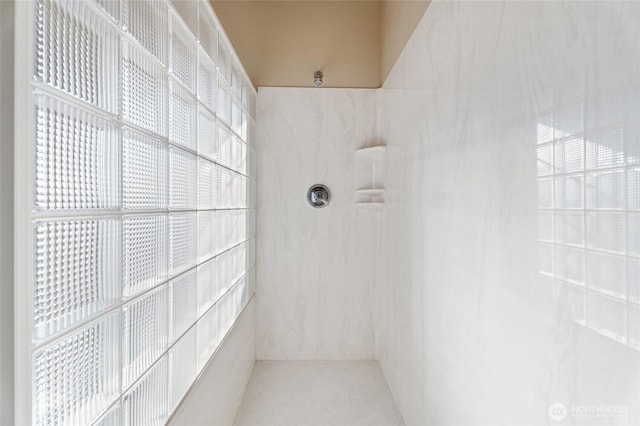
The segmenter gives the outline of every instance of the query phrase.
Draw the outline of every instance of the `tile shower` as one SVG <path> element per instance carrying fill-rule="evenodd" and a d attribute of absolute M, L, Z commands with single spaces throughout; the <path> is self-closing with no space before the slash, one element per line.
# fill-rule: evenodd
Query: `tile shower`
<path fill-rule="evenodd" d="M 18 8 L 32 33 L 21 42 L 36 55 L 22 60 L 33 76 L 23 82 L 26 147 L 16 154 L 26 167 L 17 180 L 29 188 L 16 208 L 29 220 L 17 226 L 26 236 L 18 251 L 22 287 L 17 291 L 18 325 L 30 338 L 17 343 L 18 415 L 36 424 L 179 424 L 248 425 L 264 420 L 283 426 L 290 406 L 263 407 L 281 394 L 295 401 L 315 367 L 326 385 L 308 392 L 320 401 L 330 376 L 355 390 L 354 377 L 385 378 L 393 398 L 375 406 L 389 408 L 376 419 L 363 417 L 364 424 L 423 425 L 637 425 L 640 415 L 640 4 L 629 2 L 525 2 L 433 1 L 381 89 L 253 88 L 207 1 L 100 1 L 40 0 Z M 356 150 L 384 145 L 386 164 L 379 210 L 360 205 Z M 333 193 L 330 207 L 315 211 L 306 204 L 305 192 L 314 183 L 326 184 Z M 268 381 L 288 376 L 296 388 L 269 393 Z M 316 417 L 328 423 L 345 425 L 334 417 Z M 352 415 L 349 403 L 336 410 Z"/>

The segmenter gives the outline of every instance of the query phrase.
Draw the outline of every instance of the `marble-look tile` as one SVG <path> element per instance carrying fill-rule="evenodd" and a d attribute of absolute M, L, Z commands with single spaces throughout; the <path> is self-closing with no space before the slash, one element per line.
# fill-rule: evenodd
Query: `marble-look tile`
<path fill-rule="evenodd" d="M 381 250 L 377 260 L 373 308 L 376 354 L 407 425 L 545 425 L 549 424 L 640 425 L 640 317 L 632 295 L 637 286 L 635 241 L 640 240 L 635 224 L 634 194 L 628 193 L 625 207 L 624 170 L 631 185 L 640 147 L 637 128 L 640 117 L 640 5 L 636 2 L 481 2 L 433 1 L 378 95 L 379 138 L 388 145 L 388 205 L 381 217 Z M 568 410 L 565 418 L 557 422 L 548 414 L 551 403 L 562 403 Z M 603 410 L 620 408 L 619 415 L 585 413 L 584 407 Z M 615 179 L 599 174 L 604 167 L 617 172 Z"/>
<path fill-rule="evenodd" d="M 175 426 L 231 426 L 237 410 L 241 402 L 255 363 L 255 341 L 256 303 L 254 297 L 245 308 L 213 359 L 203 371 L 174 413 L 167 424 Z"/>
<path fill-rule="evenodd" d="M 258 361 L 256 365 L 234 422 L 234 426 L 405 426 L 377 362 L 369 361 Z"/>
<path fill-rule="evenodd" d="M 257 290 L 258 298 L 257 359 L 371 359 L 373 355 L 373 333 L 370 304 L 370 290 L 374 279 L 373 262 L 375 254 L 376 216 L 355 208 L 354 150 L 373 142 L 376 129 L 375 90 L 260 88 L 258 95 L 257 170 Z M 331 204 L 324 209 L 314 209 L 307 203 L 306 194 L 309 187 L 317 182 L 326 185 L 331 191 Z"/>

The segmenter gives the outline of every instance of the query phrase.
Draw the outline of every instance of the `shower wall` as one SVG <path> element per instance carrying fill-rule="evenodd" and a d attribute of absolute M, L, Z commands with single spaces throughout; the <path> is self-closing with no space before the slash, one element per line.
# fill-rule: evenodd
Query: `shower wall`
<path fill-rule="evenodd" d="M 640 104 L 640 4 L 595 2 L 432 2 L 380 92 L 379 135 L 388 146 L 388 204 L 381 217 L 381 252 L 377 264 L 374 303 L 375 351 L 407 425 L 523 425 L 564 424 L 631 425 L 640 422 L 639 200 Z"/>
<path fill-rule="evenodd" d="M 258 161 L 257 236 L 257 359 L 371 359 L 373 355 L 373 334 L 370 305 L 370 293 L 374 270 L 376 217 L 368 212 L 356 210 L 355 202 L 354 150 L 375 141 L 375 90 L 260 88 L 258 95 L 258 127 L 256 149 Z M 323 209 L 314 209 L 307 203 L 306 194 L 309 187 L 316 183 L 326 184 L 331 192 L 331 206 Z"/>

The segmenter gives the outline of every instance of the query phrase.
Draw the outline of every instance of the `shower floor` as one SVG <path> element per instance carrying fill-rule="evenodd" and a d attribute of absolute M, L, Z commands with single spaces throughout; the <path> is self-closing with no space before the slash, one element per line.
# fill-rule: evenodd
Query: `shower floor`
<path fill-rule="evenodd" d="M 377 361 L 257 361 L 234 422 L 235 426 L 405 426 L 383 375 Z"/>

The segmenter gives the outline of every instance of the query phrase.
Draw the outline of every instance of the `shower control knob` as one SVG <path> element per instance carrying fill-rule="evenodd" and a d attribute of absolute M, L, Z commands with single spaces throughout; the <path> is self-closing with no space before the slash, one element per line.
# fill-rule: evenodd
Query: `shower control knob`
<path fill-rule="evenodd" d="M 329 189 L 325 186 L 320 184 L 315 184 L 310 187 L 307 194 L 307 198 L 310 205 L 315 208 L 322 208 L 329 205 L 330 199 L 330 193 Z"/>

